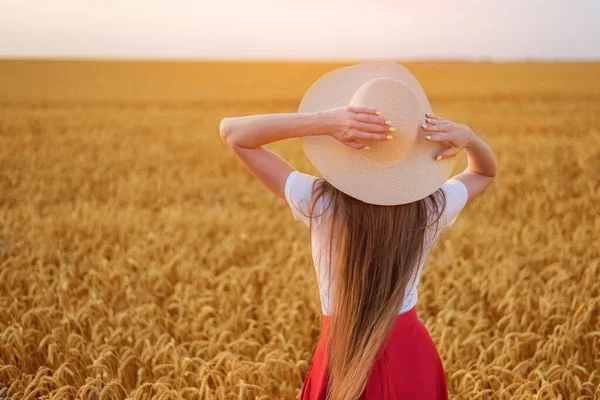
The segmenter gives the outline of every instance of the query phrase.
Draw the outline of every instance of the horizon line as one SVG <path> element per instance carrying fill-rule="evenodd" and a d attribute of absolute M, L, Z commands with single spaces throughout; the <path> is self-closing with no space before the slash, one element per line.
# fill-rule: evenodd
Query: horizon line
<path fill-rule="evenodd" d="M 391 61 L 415 63 L 537 63 L 600 63 L 600 58 L 504 58 L 484 57 L 426 58 L 398 58 L 392 57 L 316 58 L 307 57 L 299 58 L 288 57 L 284 58 L 268 57 L 245 58 L 227 57 L 138 57 L 92 56 L 7 56 L 0 54 L 0 61 L 52 61 L 75 62 L 212 62 L 219 63 L 224 62 L 241 63 L 338 63 L 379 62 Z"/>

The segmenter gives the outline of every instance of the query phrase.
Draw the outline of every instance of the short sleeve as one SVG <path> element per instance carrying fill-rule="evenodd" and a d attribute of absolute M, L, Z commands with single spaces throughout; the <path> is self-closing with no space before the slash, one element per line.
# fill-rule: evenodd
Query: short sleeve
<path fill-rule="evenodd" d="M 317 177 L 294 170 L 287 177 L 285 185 L 285 194 L 286 200 L 292 211 L 294 219 L 303 222 L 309 227 L 309 215 L 313 185 L 317 178 Z M 315 215 L 319 215 L 320 213 L 319 207 L 315 207 Z"/>
<path fill-rule="evenodd" d="M 464 183 L 456 179 L 449 179 L 442 185 L 442 189 L 445 193 L 446 197 L 446 206 L 442 216 L 442 220 L 445 227 L 453 225 L 458 215 L 467 203 L 468 197 L 468 191 Z"/>

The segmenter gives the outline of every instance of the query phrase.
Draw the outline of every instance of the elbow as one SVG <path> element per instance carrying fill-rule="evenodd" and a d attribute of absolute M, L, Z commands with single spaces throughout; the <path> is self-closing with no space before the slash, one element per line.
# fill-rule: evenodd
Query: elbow
<path fill-rule="evenodd" d="M 248 147 L 246 138 L 247 132 L 243 125 L 241 124 L 241 120 L 237 117 L 227 117 L 222 119 L 219 128 L 220 136 L 222 140 L 232 151 L 237 152 L 241 148 L 251 148 L 253 147 Z"/>
<path fill-rule="evenodd" d="M 219 129 L 220 136 L 223 141 L 227 144 L 229 143 L 231 137 L 231 133 L 230 118 L 223 118 L 221 121 Z"/>

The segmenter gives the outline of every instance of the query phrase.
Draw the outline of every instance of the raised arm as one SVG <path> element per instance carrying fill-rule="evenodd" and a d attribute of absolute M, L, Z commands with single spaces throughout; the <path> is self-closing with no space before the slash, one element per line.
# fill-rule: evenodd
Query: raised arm
<path fill-rule="evenodd" d="M 390 127 L 377 111 L 369 108 L 348 106 L 314 113 L 287 113 L 254 115 L 242 117 L 229 117 L 222 120 L 220 126 L 220 135 L 223 140 L 253 176 L 279 197 L 285 200 L 285 182 L 289 174 L 294 171 L 294 167 L 274 152 L 263 146 L 269 143 L 285 139 L 305 136 L 330 135 L 345 144 L 358 150 L 369 149 L 366 141 L 375 140 L 387 140 Z"/>
<path fill-rule="evenodd" d="M 460 180 L 466 186 L 468 193 L 468 201 L 482 193 L 493 181 L 496 175 L 497 164 L 494 154 L 486 144 L 467 126 L 455 123 L 433 114 L 427 114 L 426 125 L 421 126 L 423 131 L 431 132 L 427 139 L 433 141 L 447 141 L 452 145 L 442 151 L 437 155 L 443 157 L 454 156 L 464 148 L 467 153 L 468 164 L 464 171 L 452 177 L 452 179 Z"/>

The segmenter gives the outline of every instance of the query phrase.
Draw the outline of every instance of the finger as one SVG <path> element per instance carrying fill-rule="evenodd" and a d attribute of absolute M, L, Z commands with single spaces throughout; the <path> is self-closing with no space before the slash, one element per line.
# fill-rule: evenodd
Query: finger
<path fill-rule="evenodd" d="M 384 133 L 390 132 L 390 127 L 387 125 L 365 123 L 357 121 L 354 121 L 350 124 L 350 128 L 358 131 L 367 132 Z"/>
<path fill-rule="evenodd" d="M 425 136 L 425 139 L 429 141 L 436 142 L 448 141 L 449 139 L 447 134 L 443 133 L 432 133 Z"/>
<path fill-rule="evenodd" d="M 382 141 L 389 140 L 393 138 L 393 136 L 386 132 L 384 133 L 371 133 L 359 131 L 355 131 L 355 139 L 353 140 L 367 140 Z"/>
<path fill-rule="evenodd" d="M 426 118 L 425 121 L 427 124 L 432 125 L 440 124 L 444 121 L 439 119 Z"/>
<path fill-rule="evenodd" d="M 425 116 L 429 118 L 438 119 L 443 119 L 443 118 L 433 113 L 426 113 Z"/>
<path fill-rule="evenodd" d="M 350 140 L 352 141 L 347 141 L 343 143 L 347 145 L 347 146 L 355 148 L 360 150 L 366 148 L 364 147 L 368 147 L 366 143 L 361 142 L 354 140 Z M 370 150 L 370 148 L 367 149 Z"/>
<path fill-rule="evenodd" d="M 377 124 L 382 125 L 391 125 L 391 121 L 386 121 L 384 117 L 367 114 L 357 114 L 356 117 L 356 121 L 367 123 Z"/>
<path fill-rule="evenodd" d="M 373 115 L 380 115 L 380 114 L 376 109 L 365 107 L 354 106 L 350 106 L 349 109 L 351 111 L 355 113 L 361 113 Z"/>
<path fill-rule="evenodd" d="M 430 125 L 421 125 L 421 129 L 424 131 L 433 132 L 445 132 L 449 130 L 450 126 L 449 124 L 445 124 L 441 123 L 442 124 Z"/>
<path fill-rule="evenodd" d="M 459 147 L 451 146 L 439 152 L 436 157 L 436 160 L 440 161 L 439 160 L 455 156 L 462 150 Z"/>

